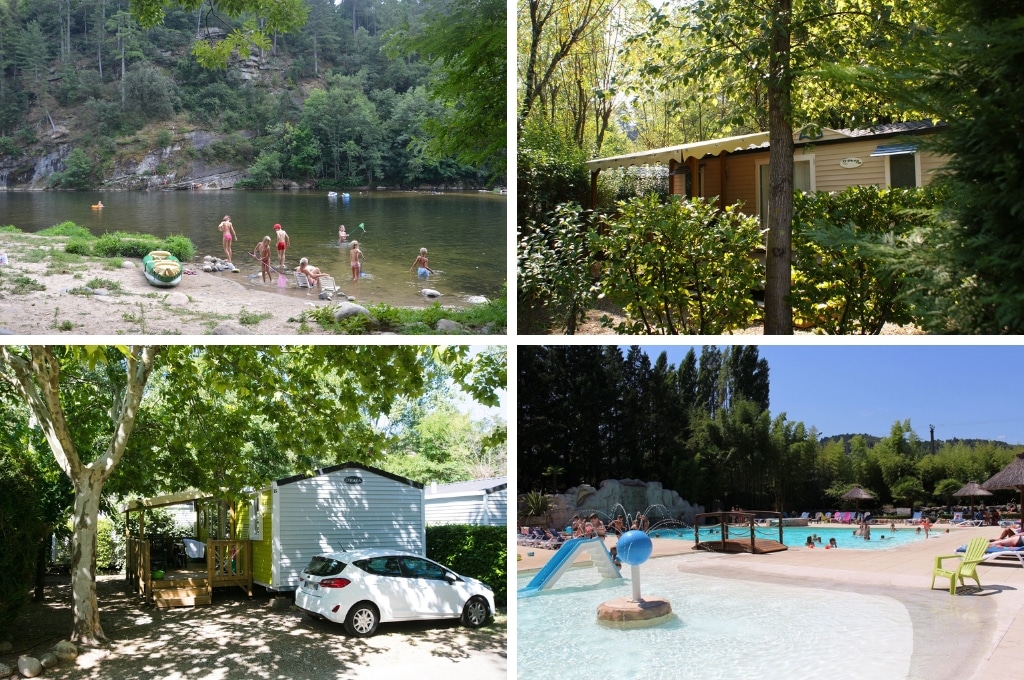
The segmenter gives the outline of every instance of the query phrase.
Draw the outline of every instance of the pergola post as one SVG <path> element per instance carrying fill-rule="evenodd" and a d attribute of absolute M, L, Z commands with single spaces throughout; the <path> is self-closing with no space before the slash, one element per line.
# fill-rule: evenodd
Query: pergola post
<path fill-rule="evenodd" d="M 600 169 L 591 171 L 591 184 L 590 209 L 596 209 L 598 197 L 598 176 L 600 172 Z"/>

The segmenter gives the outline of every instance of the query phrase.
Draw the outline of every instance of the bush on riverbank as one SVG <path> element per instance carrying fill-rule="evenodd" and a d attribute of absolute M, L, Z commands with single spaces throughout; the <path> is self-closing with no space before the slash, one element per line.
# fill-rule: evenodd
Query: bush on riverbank
<path fill-rule="evenodd" d="M 395 307 L 387 303 L 370 304 L 365 307 L 379 323 L 375 326 L 364 316 L 360 315 L 336 321 L 333 316 L 335 309 L 334 305 L 327 305 L 302 314 L 301 322 L 312 320 L 325 329 L 338 334 L 358 335 L 382 331 L 410 335 L 437 334 L 437 322 L 444 319 L 461 324 L 470 333 L 503 334 L 507 327 L 507 304 L 504 294 L 499 299 L 461 309 L 444 307 L 437 303 L 422 309 Z"/>
<path fill-rule="evenodd" d="M 141 258 L 155 250 L 166 250 L 183 262 L 191 260 L 195 255 L 196 249 L 191 240 L 184 236 L 174 235 L 161 239 L 153 235 L 123 232 L 106 233 L 99 237 L 95 237 L 84 227 L 78 225 L 71 221 L 65 221 L 37 232 L 41 236 L 67 238 L 65 252 L 78 255 L 104 257 Z M 9 233 L 23 233 L 18 227 L 9 226 L 1 229 Z"/>

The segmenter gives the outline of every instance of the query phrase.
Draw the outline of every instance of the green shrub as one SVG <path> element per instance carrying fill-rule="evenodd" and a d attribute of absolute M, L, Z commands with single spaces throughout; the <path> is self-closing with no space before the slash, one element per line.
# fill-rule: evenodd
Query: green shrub
<path fill-rule="evenodd" d="M 67 253 L 87 256 L 92 254 L 92 245 L 95 240 L 93 237 L 86 238 L 72 237 L 67 242 L 65 246 L 65 252 Z"/>
<path fill-rule="evenodd" d="M 22 458 L 4 449 L 0 449 L 0 487 L 4 490 L 0 495 L 0 640 L 7 640 L 14 629 L 14 624 L 20 611 L 29 602 L 31 585 L 39 547 L 39 543 L 44 534 L 38 490 L 30 469 Z"/>
<path fill-rule="evenodd" d="M 507 554 L 506 528 L 502 526 L 445 525 L 426 527 L 426 557 L 447 566 L 460 574 L 475 578 L 489 585 L 494 591 L 496 606 L 503 607 L 507 604 L 506 564 Z"/>
<path fill-rule="evenodd" d="M 58 236 L 78 238 L 92 238 L 92 235 L 87 228 L 78 225 L 71 221 L 66 221 L 41 230 L 38 234 L 46 236 Z"/>
<path fill-rule="evenodd" d="M 0 233 L 22 233 L 18 227 L 11 225 L 4 225 L 0 227 Z"/>
<path fill-rule="evenodd" d="M 192 241 L 187 237 L 180 235 L 171 235 L 162 241 L 163 249 L 169 251 L 176 257 L 183 262 L 189 261 L 195 256 L 195 247 Z"/>
<path fill-rule="evenodd" d="M 125 257 L 142 258 L 150 252 L 156 250 L 166 250 L 170 252 L 182 261 L 188 261 L 194 256 L 195 248 L 191 240 L 183 236 L 172 236 L 162 240 L 154 236 L 146 234 L 133 234 L 122 232 L 106 233 L 98 239 L 93 248 L 93 254 L 104 257 Z"/>
<path fill-rule="evenodd" d="M 794 200 L 793 233 L 794 268 L 791 298 L 796 324 L 828 334 L 879 334 L 885 323 L 907 324 L 916 321 L 914 307 L 905 300 L 908 284 L 906 259 L 914 240 L 914 233 L 928 222 L 929 194 L 912 189 L 880 189 L 874 186 L 854 186 L 837 193 L 797 193 Z"/>
<path fill-rule="evenodd" d="M 619 215 L 610 221 L 604 231 L 591 239 L 591 250 L 605 257 L 605 270 L 600 282 L 601 297 L 612 294 L 625 297 L 624 308 L 628 319 L 616 327 L 618 333 L 652 334 L 718 334 L 750 325 L 758 314 L 753 292 L 764 284 L 764 266 L 753 254 L 762 243 L 758 219 L 741 214 L 739 203 L 720 210 L 706 199 L 680 200 L 676 195 L 663 204 L 655 194 L 618 203 Z"/>
<path fill-rule="evenodd" d="M 528 220 L 517 235 L 517 274 L 519 322 L 529 333 L 539 321 L 546 321 L 546 315 L 538 319 L 538 312 L 544 311 L 563 323 L 567 334 L 574 334 L 577 323 L 583 320 L 594 296 L 590 273 L 590 258 L 587 243 L 592 224 L 599 224 L 603 218 L 581 210 L 577 204 L 564 204 L 556 207 L 553 213 L 544 216 L 536 221 Z"/>
<path fill-rule="evenodd" d="M 100 569 L 116 568 L 118 564 L 115 551 L 115 544 L 113 534 L 113 523 L 108 519 L 100 518 L 97 523 L 96 567 Z"/>

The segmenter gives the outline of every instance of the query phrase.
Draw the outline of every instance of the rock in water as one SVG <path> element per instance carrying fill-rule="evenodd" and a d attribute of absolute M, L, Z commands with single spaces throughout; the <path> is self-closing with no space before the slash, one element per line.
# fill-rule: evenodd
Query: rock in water
<path fill-rule="evenodd" d="M 426 297 L 432 298 L 441 297 L 442 293 L 433 289 L 425 288 L 421 290 L 421 294 Z"/>
<path fill-rule="evenodd" d="M 476 295 L 471 295 L 466 298 L 467 302 L 471 304 L 485 304 L 489 302 L 488 298 L 484 296 Z"/>

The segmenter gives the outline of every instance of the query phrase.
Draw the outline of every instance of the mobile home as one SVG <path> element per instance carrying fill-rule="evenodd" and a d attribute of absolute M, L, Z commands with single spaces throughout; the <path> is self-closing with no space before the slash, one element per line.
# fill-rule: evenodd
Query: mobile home
<path fill-rule="evenodd" d="M 252 541 L 253 582 L 275 591 L 288 591 L 297 588 L 301 571 L 315 554 L 349 549 L 378 548 L 396 549 L 419 555 L 425 555 L 424 489 L 422 484 L 381 470 L 355 463 L 347 463 L 317 471 L 313 476 L 300 475 L 274 481 L 266 488 L 254 492 L 238 513 L 238 534 Z"/>
<path fill-rule="evenodd" d="M 505 526 L 507 522 L 507 477 L 474 480 L 441 485 L 431 484 L 425 490 L 425 505 L 426 521 L 428 525 L 461 524 L 496 526 Z"/>
<path fill-rule="evenodd" d="M 936 173 L 944 167 L 947 159 L 920 147 L 924 136 L 940 132 L 944 126 L 919 121 L 881 125 L 866 129 L 837 129 L 823 128 L 797 131 L 794 135 L 794 188 L 803 191 L 840 191 L 850 186 L 919 187 L 927 185 Z M 669 193 L 686 197 L 717 197 L 720 206 L 741 202 L 743 212 L 765 218 L 767 214 L 769 146 L 767 132 L 679 145 L 630 154 L 588 161 L 592 186 L 592 203 L 596 203 L 598 174 L 605 169 L 645 165 L 662 165 L 667 167 L 669 176 Z"/>

